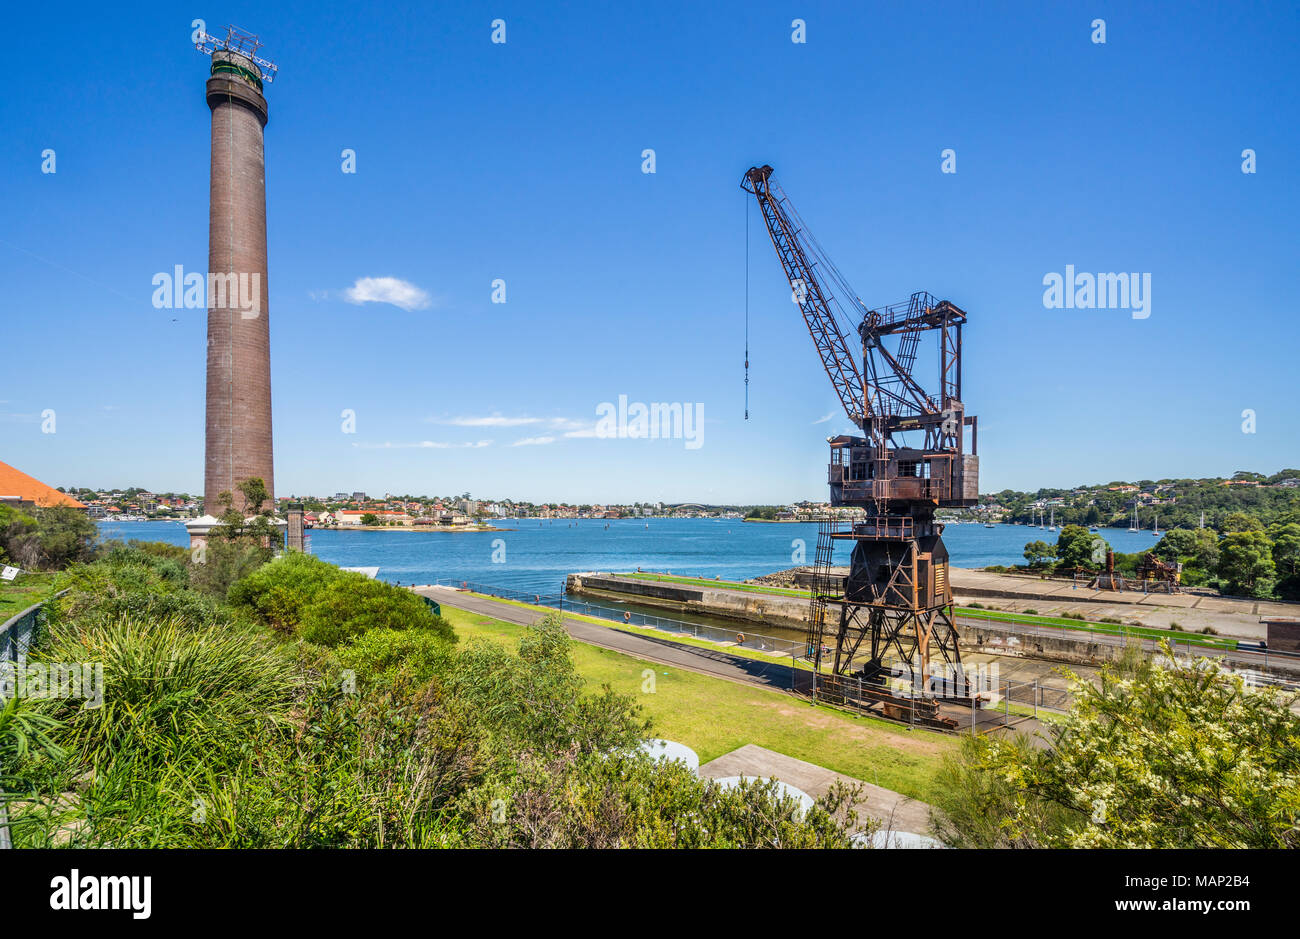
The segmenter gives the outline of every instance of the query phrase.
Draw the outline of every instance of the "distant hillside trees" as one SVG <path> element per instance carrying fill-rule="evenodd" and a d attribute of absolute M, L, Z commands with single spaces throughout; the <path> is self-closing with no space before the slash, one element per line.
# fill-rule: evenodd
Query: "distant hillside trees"
<path fill-rule="evenodd" d="M 1132 522 L 1135 500 L 1138 508 L 1138 526 L 1151 529 L 1158 520 L 1161 529 L 1199 528 L 1204 513 L 1205 525 L 1222 533 L 1244 529 L 1242 516 L 1253 518 L 1263 529 L 1292 512 L 1300 510 L 1300 486 L 1278 484 L 1300 478 L 1300 469 L 1285 469 L 1271 476 L 1239 470 L 1231 479 L 1184 479 L 1140 480 L 1135 483 L 1118 481 L 1075 489 L 1042 488 L 1033 493 L 1007 490 L 981 497 L 1002 507 L 1006 520 L 1023 523 L 1035 522 L 1045 501 L 1060 501 L 1054 507 L 1056 523 L 1068 525 L 1127 527 Z"/>
<path fill-rule="evenodd" d="M 1116 553 L 1113 560 L 1118 571 L 1133 576 L 1144 555 L 1151 554 L 1163 561 L 1182 564 L 1181 583 L 1186 586 L 1211 586 L 1231 595 L 1300 600 L 1300 511 L 1295 511 L 1265 529 L 1256 518 L 1240 512 L 1225 520 L 1225 526 L 1232 529 L 1222 536 L 1211 529 L 1188 528 L 1168 530 L 1150 551 L 1130 554 Z M 1025 545 L 1024 556 L 1031 569 L 1042 570 L 1050 567 L 1057 574 L 1068 575 L 1078 568 L 1097 570 L 1102 566 L 1099 557 L 1105 539 L 1081 526 L 1065 525 L 1055 545 L 1037 539 Z"/>

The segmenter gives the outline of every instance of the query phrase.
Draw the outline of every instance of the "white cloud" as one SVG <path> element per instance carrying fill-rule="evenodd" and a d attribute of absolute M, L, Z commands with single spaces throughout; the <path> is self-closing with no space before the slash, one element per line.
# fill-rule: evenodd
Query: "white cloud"
<path fill-rule="evenodd" d="M 472 416 L 464 416 L 444 419 L 430 418 L 429 420 L 434 423 L 466 427 L 509 427 L 541 423 L 541 418 L 523 417 L 509 417 L 496 413 L 489 416 L 476 417 Z"/>
<path fill-rule="evenodd" d="M 457 443 L 425 440 L 417 442 L 399 443 L 388 442 L 380 443 L 353 443 L 354 447 L 365 449 L 397 449 L 420 448 L 446 449 L 469 448 L 480 448 L 489 446 L 494 441 L 488 440 L 483 440 L 472 442 L 461 442 Z"/>
<path fill-rule="evenodd" d="M 544 445 L 555 442 L 556 438 L 552 436 L 539 436 L 537 437 L 530 437 L 521 439 L 510 445 L 512 446 Z"/>
<path fill-rule="evenodd" d="M 369 302 L 388 303 L 407 311 L 426 308 L 431 305 L 431 299 L 427 292 L 411 283 L 397 278 L 389 277 L 364 277 L 357 280 L 354 285 L 343 292 L 347 302 L 360 305 Z"/>
<path fill-rule="evenodd" d="M 834 412 L 832 412 L 812 422 L 814 425 L 824 423 L 830 420 L 834 416 Z"/>

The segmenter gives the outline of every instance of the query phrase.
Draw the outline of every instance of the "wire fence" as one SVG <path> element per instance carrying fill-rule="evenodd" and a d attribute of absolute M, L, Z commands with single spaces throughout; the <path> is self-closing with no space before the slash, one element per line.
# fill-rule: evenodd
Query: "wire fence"
<path fill-rule="evenodd" d="M 966 694 L 946 696 L 941 684 L 935 697 L 948 721 L 923 719 L 928 707 L 915 707 L 878 685 L 855 678 L 820 673 L 814 682 L 811 670 L 814 649 L 805 642 L 601 605 L 571 598 L 563 589 L 557 593 L 530 592 L 470 581 L 438 580 L 437 585 L 605 620 L 614 625 L 628 625 L 655 629 L 677 636 L 709 640 L 725 647 L 739 647 L 791 660 L 794 673 L 790 680 L 791 690 L 842 706 L 865 710 L 916 726 L 950 727 L 955 713 L 959 731 L 974 728 L 978 733 L 1006 729 L 1039 717 L 1039 712 L 1065 713 L 1073 698 L 1067 686 L 1038 679 L 1024 680 L 980 677 L 979 666 L 968 666 L 961 681 L 984 692 L 974 700 Z M 1157 648 L 1155 639 L 1062 626 L 1011 623 L 956 616 L 958 624 L 969 629 L 983 625 L 1012 626 L 1019 635 L 1077 639 L 1085 633 L 1106 644 L 1117 645 L 1141 639 L 1147 652 Z M 1297 682 L 1249 668 L 1235 670 L 1250 683 L 1295 689 Z M 1202 644 L 1180 642 L 1173 646 L 1175 653 L 1191 658 L 1211 652 Z M 1232 655 L 1248 660 L 1253 653 L 1239 652 Z M 1257 655 L 1260 666 L 1264 665 L 1263 655 Z M 970 714 L 954 712 L 957 707 Z"/>
<path fill-rule="evenodd" d="M 818 701 L 869 713 L 905 724 L 958 733 L 986 734 L 1010 730 L 1030 722 L 1038 722 L 1049 713 L 1065 714 L 1072 700 L 1069 687 L 1037 680 L 1013 680 L 991 675 L 981 666 L 966 666 L 956 681 L 939 677 L 913 686 L 905 668 L 888 671 L 904 677 L 873 681 L 855 676 L 818 674 L 814 682 L 810 672 L 803 690 Z"/>

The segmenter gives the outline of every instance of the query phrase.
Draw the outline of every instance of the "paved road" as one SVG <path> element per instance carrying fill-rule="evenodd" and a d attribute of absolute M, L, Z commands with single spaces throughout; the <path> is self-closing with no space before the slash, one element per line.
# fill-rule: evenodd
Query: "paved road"
<path fill-rule="evenodd" d="M 722 651 L 690 646 L 665 638 L 649 637 L 621 630 L 614 626 L 601 626 L 566 616 L 564 622 L 566 630 L 575 640 L 662 664 L 682 668 L 720 678 L 783 691 L 798 690 L 807 685 L 810 673 L 787 665 L 739 656 Z M 528 625 L 541 619 L 545 612 L 478 597 L 447 588 L 421 587 L 415 591 L 446 605 L 513 623 Z"/>

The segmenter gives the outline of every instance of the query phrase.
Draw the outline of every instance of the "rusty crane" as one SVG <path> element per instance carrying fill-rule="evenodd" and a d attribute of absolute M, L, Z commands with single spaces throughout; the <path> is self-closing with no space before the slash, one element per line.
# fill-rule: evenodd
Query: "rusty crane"
<path fill-rule="evenodd" d="M 947 553 L 935 515 L 936 508 L 973 506 L 978 500 L 977 422 L 965 413 L 962 392 L 962 329 L 968 314 L 950 302 L 919 291 L 904 302 L 872 309 L 862 302 L 810 233 L 766 166 L 749 168 L 740 185 L 755 198 L 790 287 L 826 371 L 850 420 L 862 434 L 831 437 L 828 473 L 831 505 L 859 509 L 848 517 L 821 521 L 812 582 L 808 649 L 814 663 L 818 697 L 870 706 L 880 703 L 888 714 L 928 723 L 952 723 L 940 717 L 933 655 L 944 660 L 944 681 L 963 681 L 958 636 L 952 617 Z M 918 354 L 926 338 L 937 340 L 937 384 L 928 391 L 917 373 Z M 836 543 L 852 544 L 848 576 L 833 576 L 831 564 Z M 861 367 L 851 350 L 845 335 L 855 332 L 861 344 Z M 823 659 L 832 656 L 829 674 L 823 674 Z M 920 436 L 910 447 L 904 435 Z M 970 427 L 970 453 L 963 446 Z"/>

